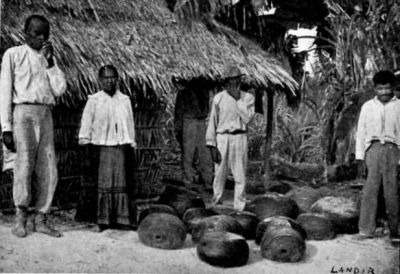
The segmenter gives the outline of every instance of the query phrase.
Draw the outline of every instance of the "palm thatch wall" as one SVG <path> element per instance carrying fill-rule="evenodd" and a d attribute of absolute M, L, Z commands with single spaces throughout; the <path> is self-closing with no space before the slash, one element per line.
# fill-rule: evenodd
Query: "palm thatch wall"
<path fill-rule="evenodd" d="M 170 10 L 164 0 L 129 0 L 121 1 L 99 0 L 9 0 L 2 3 L 1 54 L 9 47 L 23 43 L 23 23 L 28 16 L 34 13 L 43 14 L 50 20 L 52 29 L 50 39 L 54 45 L 59 65 L 66 74 L 68 85 L 67 93 L 60 98 L 54 112 L 55 119 L 56 141 L 61 179 L 70 180 L 61 191 L 69 191 L 72 187 L 79 191 L 79 179 L 81 174 L 82 156 L 77 145 L 77 132 L 79 125 L 81 112 L 88 95 L 98 91 L 97 72 L 100 66 L 109 63 L 116 65 L 121 75 L 121 89 L 131 97 L 135 114 L 139 149 L 135 156 L 137 176 L 151 184 L 159 178 L 160 158 L 163 142 L 161 134 L 165 104 L 175 92 L 179 81 L 200 78 L 216 81 L 220 78 L 225 62 L 237 62 L 248 75 L 248 85 L 258 88 L 280 90 L 293 94 L 298 85 L 280 65 L 277 59 L 265 53 L 254 43 L 240 36 L 229 36 L 212 34 L 202 23 L 195 23 L 190 29 L 180 24 Z"/>

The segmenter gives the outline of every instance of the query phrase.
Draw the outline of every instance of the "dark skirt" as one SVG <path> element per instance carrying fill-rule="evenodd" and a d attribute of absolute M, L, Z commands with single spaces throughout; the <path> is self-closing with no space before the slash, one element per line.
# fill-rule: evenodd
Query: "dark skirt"
<path fill-rule="evenodd" d="M 100 153 L 98 175 L 97 223 L 106 225 L 117 224 L 130 225 L 129 204 L 128 191 L 127 189 L 125 167 L 125 146 L 111 146 L 113 147 L 102 146 L 100 149 Z"/>
<path fill-rule="evenodd" d="M 128 206 L 128 201 L 132 202 L 133 197 L 135 197 L 134 190 L 133 175 L 133 158 L 134 151 L 129 145 L 109 147 L 92 145 L 89 145 L 82 150 L 82 184 L 76 211 L 75 220 L 79 222 L 87 222 L 103 224 L 121 224 L 126 225 L 129 221 L 127 217 L 130 215 L 130 225 L 135 225 L 135 210 Z"/>

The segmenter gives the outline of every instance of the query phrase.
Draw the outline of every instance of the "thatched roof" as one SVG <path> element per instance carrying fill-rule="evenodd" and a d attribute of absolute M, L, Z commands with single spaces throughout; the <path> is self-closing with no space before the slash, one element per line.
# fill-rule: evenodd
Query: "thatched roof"
<path fill-rule="evenodd" d="M 69 102 L 86 99 L 86 95 L 96 91 L 98 68 L 103 64 L 114 63 L 122 73 L 123 84 L 129 92 L 135 87 L 154 90 L 160 96 L 171 93 L 174 89 L 175 80 L 201 77 L 216 80 L 220 77 L 224 64 L 229 61 L 238 63 L 245 71 L 251 84 L 256 87 L 280 87 L 286 90 L 294 91 L 297 85 L 287 71 L 282 68 L 276 58 L 268 55 L 252 42 L 241 37 L 237 40 L 242 46 L 235 45 L 226 36 L 213 34 L 201 23 L 195 23 L 191 29 L 178 23 L 174 15 L 167 7 L 166 0 L 132 0 L 128 1 L 94 0 L 9 0 L 3 2 L 2 23 L 1 30 L 2 48 L 23 43 L 22 27 L 25 19 L 32 13 L 44 14 L 52 23 L 51 40 L 55 46 L 60 65 L 67 74 L 69 86 L 68 95 L 63 99 Z"/>

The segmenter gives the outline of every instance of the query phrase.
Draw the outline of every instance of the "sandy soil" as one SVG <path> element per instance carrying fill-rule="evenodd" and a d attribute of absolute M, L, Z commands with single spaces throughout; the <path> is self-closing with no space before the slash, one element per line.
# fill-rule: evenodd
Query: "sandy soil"
<path fill-rule="evenodd" d="M 272 273 L 276 274 L 283 273 L 293 274 L 298 273 L 383 273 L 387 274 L 399 273 L 399 251 L 389 245 L 386 237 L 358 242 L 352 240 L 351 235 L 340 235 L 335 239 L 327 241 L 308 241 L 305 256 L 301 262 L 292 264 L 269 261 L 261 257 L 259 247 L 252 241 L 248 241 L 251 251 L 247 265 L 237 268 L 224 269 L 211 266 L 203 262 L 197 257 L 196 249 L 188 234 L 184 248 L 177 250 L 161 250 L 145 246 L 139 241 L 137 232 L 131 231 L 108 230 L 98 233 L 89 230 L 86 226 L 67 222 L 56 226 L 63 231 L 64 237 L 56 239 L 37 233 L 33 233 L 22 239 L 18 239 L 11 234 L 12 221 L 11 216 L 2 216 L 0 220 L 0 272 L 120 272 L 143 273 Z"/>

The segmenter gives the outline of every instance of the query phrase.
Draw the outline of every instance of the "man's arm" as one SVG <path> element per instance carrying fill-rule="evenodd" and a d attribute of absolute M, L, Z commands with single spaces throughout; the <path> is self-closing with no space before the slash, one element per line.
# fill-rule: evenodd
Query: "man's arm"
<path fill-rule="evenodd" d="M 180 90 L 177 95 L 175 104 L 174 117 L 174 124 L 175 136 L 179 144 L 182 145 L 183 123 L 184 105 L 183 94 L 184 90 Z"/>
<path fill-rule="evenodd" d="M 183 92 L 185 91 L 180 90 L 177 95 L 176 98 L 174 114 L 174 125 L 175 131 L 180 130 L 182 130 L 183 122 L 184 103 L 183 100 Z"/>
<path fill-rule="evenodd" d="M 65 77 L 63 72 L 58 67 L 54 57 L 54 49 L 52 43 L 48 41 L 44 42 L 42 50 L 43 54 L 47 61 L 47 70 L 46 68 L 47 75 L 51 88 L 53 95 L 57 97 L 61 96 L 66 90 L 66 86 L 67 88 Z"/>
<path fill-rule="evenodd" d="M 55 60 L 54 61 L 53 60 L 54 64 L 52 67 L 46 69 L 47 75 L 51 88 L 52 92 L 55 97 L 58 97 L 65 93 L 67 86 L 64 74 L 58 66 Z"/>
<path fill-rule="evenodd" d="M 214 98 L 211 110 L 209 121 L 206 133 L 206 144 L 208 148 L 209 146 L 212 161 L 215 163 L 219 164 L 221 161 L 221 155 L 217 147 L 216 136 L 216 131 L 218 124 L 218 107 L 216 99 Z"/>
<path fill-rule="evenodd" d="M 237 114 L 240 116 L 243 122 L 243 123 L 247 125 L 251 120 L 253 117 L 255 113 L 255 99 L 253 95 L 247 93 L 246 100 L 238 100 L 236 106 L 237 106 L 236 109 Z"/>
<path fill-rule="evenodd" d="M 364 160 L 365 152 L 365 138 L 366 132 L 367 112 L 364 104 L 361 109 L 357 126 L 356 139 L 356 148 L 355 155 L 357 160 Z"/>
<path fill-rule="evenodd" d="M 2 128 L 3 136 L 3 141 L 6 148 L 12 152 L 16 152 L 13 136 L 12 115 L 12 103 L 13 81 L 13 72 L 14 68 L 13 66 L 12 57 L 9 51 L 6 51 L 3 57 L 0 78 L 0 120 Z"/>
<path fill-rule="evenodd" d="M 206 145 L 209 146 L 216 147 L 216 131 L 218 124 L 218 106 L 216 101 L 216 97 L 214 97 L 212 104 L 211 111 L 210 115 L 207 129 L 206 134 Z"/>
<path fill-rule="evenodd" d="M 12 123 L 12 103 L 13 81 L 13 67 L 12 58 L 10 52 L 6 51 L 3 56 L 0 77 L 0 114 L 2 130 L 3 133 L 8 132 L 13 132 Z"/>

